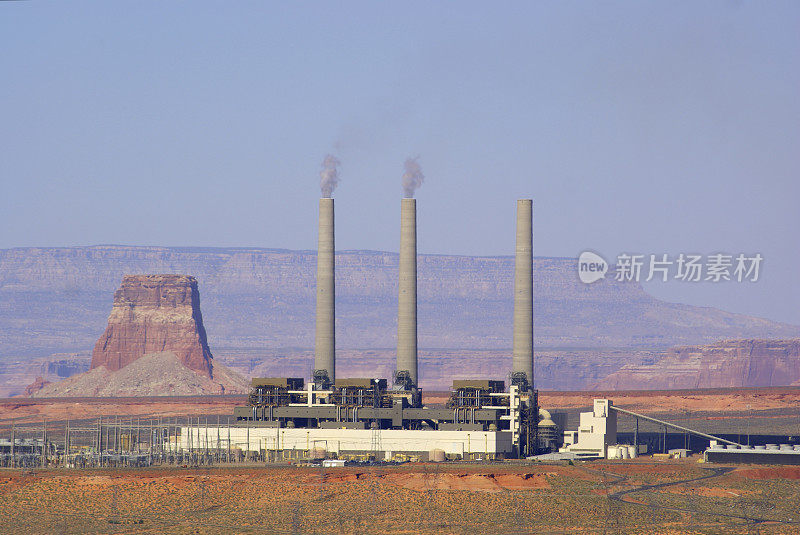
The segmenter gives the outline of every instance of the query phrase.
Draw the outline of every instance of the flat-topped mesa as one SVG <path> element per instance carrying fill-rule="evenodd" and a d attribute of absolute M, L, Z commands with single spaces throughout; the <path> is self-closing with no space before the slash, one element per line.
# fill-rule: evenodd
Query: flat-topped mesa
<path fill-rule="evenodd" d="M 91 369 L 104 366 L 111 371 L 117 371 L 146 355 L 154 353 L 173 352 L 184 366 L 212 378 L 212 355 L 208 346 L 200 308 L 197 280 L 192 276 L 172 274 L 154 275 L 125 275 L 119 289 L 115 292 L 114 301 L 107 328 L 96 344 L 92 356 Z"/>

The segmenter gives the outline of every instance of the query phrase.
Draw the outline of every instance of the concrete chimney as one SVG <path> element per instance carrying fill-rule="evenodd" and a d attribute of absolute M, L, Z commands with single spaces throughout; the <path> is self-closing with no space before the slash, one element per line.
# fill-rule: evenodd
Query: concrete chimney
<path fill-rule="evenodd" d="M 417 340 L 417 259 L 416 236 L 416 200 L 412 198 L 403 198 L 401 202 L 401 231 L 399 261 L 398 329 L 397 356 L 397 373 L 407 372 L 414 387 L 418 385 Z"/>
<path fill-rule="evenodd" d="M 321 370 L 325 370 L 330 381 L 335 381 L 335 263 L 334 222 L 334 200 L 330 198 L 320 198 L 319 203 L 319 231 L 317 261 L 316 337 L 315 338 L 315 373 Z"/>
<path fill-rule="evenodd" d="M 514 298 L 513 345 L 513 374 L 519 374 L 524 373 L 529 386 L 533 387 L 533 235 L 533 208 L 531 199 L 519 199 L 517 203 Z"/>

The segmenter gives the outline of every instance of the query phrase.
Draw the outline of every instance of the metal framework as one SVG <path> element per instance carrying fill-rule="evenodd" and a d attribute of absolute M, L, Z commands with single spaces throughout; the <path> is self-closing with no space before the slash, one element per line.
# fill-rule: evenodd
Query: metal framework
<path fill-rule="evenodd" d="M 314 381 L 304 386 L 301 379 L 265 378 L 254 379 L 248 407 L 235 407 L 234 414 L 237 425 L 253 427 L 318 428 L 385 429 L 483 431 L 511 431 L 517 455 L 524 456 L 536 453 L 538 438 L 538 391 L 524 390 L 513 384 L 507 392 L 503 381 L 487 380 L 454 380 L 451 395 L 444 408 L 423 407 L 421 390 L 389 389 L 385 379 L 337 379 L 330 389 L 320 390 Z"/>
<path fill-rule="evenodd" d="M 653 422 L 662 426 L 666 429 L 667 427 L 679 430 L 691 434 L 731 445 L 742 446 L 742 444 L 725 439 L 719 437 L 694 430 L 675 424 L 644 415 L 613 405 L 609 405 L 610 409 L 615 411 L 633 416 L 637 418 L 636 437 L 636 441 L 638 446 L 638 419 L 642 419 Z"/>

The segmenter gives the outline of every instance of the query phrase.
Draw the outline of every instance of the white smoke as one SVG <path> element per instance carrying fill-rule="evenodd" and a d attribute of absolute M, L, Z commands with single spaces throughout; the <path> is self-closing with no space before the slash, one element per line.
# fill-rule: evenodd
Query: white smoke
<path fill-rule="evenodd" d="M 413 198 L 415 190 L 421 186 L 424 180 L 424 176 L 422 172 L 421 167 L 418 162 L 419 157 L 415 158 L 410 158 L 405 161 L 404 167 L 405 171 L 402 178 L 402 185 L 404 193 L 404 197 L 409 198 Z"/>
<path fill-rule="evenodd" d="M 330 198 L 339 181 L 338 168 L 341 162 L 334 156 L 329 154 L 325 156 L 322 165 L 322 170 L 320 173 L 320 184 L 322 197 Z"/>

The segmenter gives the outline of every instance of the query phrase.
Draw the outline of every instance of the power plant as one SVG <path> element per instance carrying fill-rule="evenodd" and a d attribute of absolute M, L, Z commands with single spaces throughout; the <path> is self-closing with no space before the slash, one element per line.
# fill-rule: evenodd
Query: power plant
<path fill-rule="evenodd" d="M 18 438 L 12 421 L 10 440 L 0 440 L 0 466 L 46 466 L 53 458 L 67 466 L 146 466 L 153 463 L 236 462 L 253 460 L 326 459 L 329 464 L 355 460 L 373 461 L 484 460 L 532 457 L 541 461 L 635 458 L 654 449 L 653 457 L 684 457 L 691 452 L 689 435 L 711 442 L 704 454 L 705 462 L 781 464 L 800 464 L 800 445 L 772 443 L 750 445 L 749 434 L 745 445 L 741 435 L 724 438 L 616 406 L 611 399 L 595 399 L 590 411 L 580 413 L 575 430 L 567 430 L 569 423 L 540 408 L 534 368 L 534 337 L 533 200 L 517 200 L 513 300 L 513 343 L 508 382 L 494 378 L 453 380 L 449 396 L 427 401 L 421 388 L 418 363 L 417 238 L 416 200 L 409 194 L 401 200 L 399 248 L 396 367 L 390 378 L 340 377 L 336 374 L 335 237 L 334 200 L 329 196 L 336 181 L 335 158 L 328 165 L 319 207 L 314 364 L 309 381 L 298 377 L 252 378 L 246 406 L 235 407 L 233 417 L 209 426 L 209 419 L 186 417 L 185 424 L 158 417 L 140 426 L 139 420 L 99 419 L 96 427 L 64 425 L 64 449 L 58 450 L 48 438 L 47 422 L 39 428 L 25 427 L 27 436 Z M 87 450 L 70 457 L 71 433 L 91 438 Z M 634 418 L 635 430 L 631 438 L 618 432 L 618 415 Z M 639 421 L 660 429 L 656 442 L 640 439 Z M 668 449 L 667 429 L 682 433 L 685 447 Z M 141 454 L 141 443 L 149 443 L 148 455 Z M 31 428 L 42 435 L 31 438 Z M 413 178 L 422 180 L 417 167 Z"/>
<path fill-rule="evenodd" d="M 265 449 L 283 452 L 287 456 L 301 455 L 315 449 L 340 456 L 369 454 L 380 461 L 399 454 L 419 457 L 445 455 L 456 458 L 497 458 L 527 456 L 537 451 L 539 408 L 533 373 L 533 307 L 532 200 L 522 199 L 517 202 L 513 364 L 509 388 L 500 380 L 454 380 L 450 397 L 443 408 L 427 407 L 419 383 L 417 352 L 417 246 L 416 199 L 408 197 L 401 199 L 396 370 L 390 382 L 383 378 L 342 378 L 336 376 L 335 319 L 335 272 L 334 201 L 328 197 L 320 199 L 317 272 L 316 333 L 313 378 L 307 385 L 302 378 L 253 378 L 248 406 L 235 408 L 231 440 L 247 444 L 246 449 Z M 181 441 L 201 443 L 210 429 L 187 427 L 181 434 Z"/>
<path fill-rule="evenodd" d="M 417 231 L 416 200 L 409 194 L 401 200 L 398 288 L 396 369 L 390 381 L 385 378 L 344 378 L 336 376 L 335 317 L 335 243 L 334 200 L 328 196 L 319 200 L 319 237 L 318 241 L 314 370 L 310 382 L 298 377 L 253 378 L 247 406 L 234 408 L 234 422 L 221 439 L 219 426 L 181 426 L 175 434 L 175 451 L 191 451 L 204 443 L 233 444 L 246 455 L 286 459 L 321 458 L 388 460 L 498 459 L 527 457 L 549 451 L 541 460 L 633 457 L 648 449 L 639 443 L 638 426 L 640 420 L 663 426 L 665 448 L 667 427 L 739 449 L 741 444 L 620 408 L 607 399 L 595 399 L 592 411 L 581 413 L 578 430 L 561 432 L 548 411 L 539 408 L 534 371 L 533 200 L 520 198 L 516 204 L 512 365 L 508 382 L 494 379 L 455 379 L 445 404 L 426 404 L 419 381 L 417 323 Z M 617 444 L 617 413 L 623 413 L 636 419 L 636 432 L 632 445 Z M 719 457 L 730 452 L 718 448 L 710 453 Z"/>

